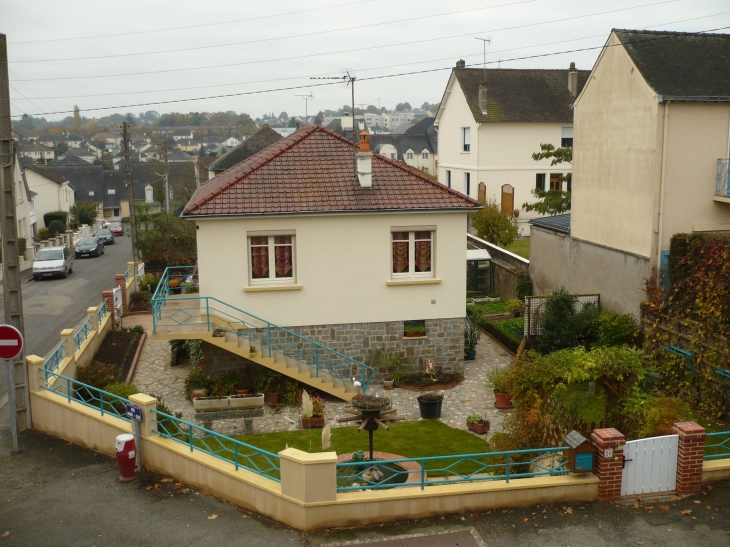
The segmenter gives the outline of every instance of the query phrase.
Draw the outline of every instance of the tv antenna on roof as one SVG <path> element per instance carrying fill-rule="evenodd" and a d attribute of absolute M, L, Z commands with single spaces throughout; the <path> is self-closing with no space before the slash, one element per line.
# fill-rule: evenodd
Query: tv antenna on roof
<path fill-rule="evenodd" d="M 486 84 L 486 46 L 487 44 L 491 44 L 491 37 L 483 38 L 475 37 L 475 39 L 480 40 L 483 42 L 483 83 Z"/>
<path fill-rule="evenodd" d="M 305 118 L 308 118 L 308 101 L 313 99 L 315 95 L 313 95 L 310 90 L 310 93 L 305 95 L 305 94 L 294 95 L 298 97 L 304 98 L 305 102 Z"/>
<path fill-rule="evenodd" d="M 479 104 L 482 114 L 487 115 L 487 93 L 486 60 L 486 45 L 491 43 L 491 37 L 483 38 L 475 37 L 475 39 L 483 41 L 483 83 L 479 87 Z"/>
<path fill-rule="evenodd" d="M 351 69 L 342 69 L 343 75 L 338 77 L 310 77 L 310 79 L 321 80 L 341 80 L 344 87 L 351 86 L 352 98 L 352 114 L 353 144 L 356 152 L 357 150 L 357 143 L 358 133 L 356 129 L 355 116 L 355 91 L 354 89 L 356 77 Z"/>

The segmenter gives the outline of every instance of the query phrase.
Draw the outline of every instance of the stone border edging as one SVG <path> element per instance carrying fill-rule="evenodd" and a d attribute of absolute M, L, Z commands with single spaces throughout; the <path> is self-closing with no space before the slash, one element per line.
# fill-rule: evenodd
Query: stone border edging
<path fill-rule="evenodd" d="M 450 389 L 454 387 L 464 381 L 464 376 L 460 379 L 455 381 L 448 384 L 437 384 L 430 386 L 399 385 L 398 388 L 413 391 L 419 392 L 426 391 L 445 390 Z"/>
<path fill-rule="evenodd" d="M 407 480 L 402 484 L 407 486 L 410 482 L 414 486 L 420 485 L 420 481 L 421 465 L 414 461 L 407 462 L 397 463 L 409 472 Z M 395 454 L 376 451 L 373 451 L 373 456 L 376 460 L 393 460 L 408 459 L 404 456 Z M 338 464 L 344 462 L 352 458 L 353 453 L 338 454 L 337 460 Z M 427 473 L 424 472 L 424 480 L 427 480 Z M 365 464 L 372 463 L 367 459 L 364 463 Z M 402 488 L 402 486 L 394 488 Z"/>
<path fill-rule="evenodd" d="M 147 333 L 143 332 L 138 343 L 137 349 L 130 367 L 128 374 L 124 383 L 129 384 L 133 377 L 136 367 L 137 362 L 141 353 L 142 348 L 146 339 Z"/>

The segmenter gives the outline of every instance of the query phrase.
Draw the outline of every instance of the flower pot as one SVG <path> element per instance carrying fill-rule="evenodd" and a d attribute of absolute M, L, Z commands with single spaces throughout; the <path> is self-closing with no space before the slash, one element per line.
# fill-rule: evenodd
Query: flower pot
<path fill-rule="evenodd" d="M 178 295 L 182 293 L 182 288 L 180 287 L 173 287 L 175 288 L 170 288 L 170 293 Z"/>
<path fill-rule="evenodd" d="M 194 409 L 198 412 L 221 411 L 229 410 L 229 398 L 227 397 L 198 397 L 193 399 Z"/>
<path fill-rule="evenodd" d="M 302 428 L 304 429 L 319 428 L 323 428 L 325 424 L 325 420 L 324 416 L 313 416 L 309 418 L 302 416 L 301 420 Z"/>
<path fill-rule="evenodd" d="M 260 393 L 256 393 L 252 394 L 238 394 L 229 397 L 229 401 L 230 409 L 233 410 L 260 408 L 264 407 L 264 394 Z"/>
<path fill-rule="evenodd" d="M 280 393 L 276 392 L 274 393 L 270 393 L 266 394 L 266 400 L 270 406 L 279 404 L 279 394 Z"/>
<path fill-rule="evenodd" d="M 494 391 L 495 401 L 495 408 L 500 409 L 509 409 L 513 408 L 511 401 L 511 396 L 507 393 L 505 393 Z"/>
<path fill-rule="evenodd" d="M 465 352 L 465 360 L 475 360 L 476 353 L 476 349 L 466 349 Z"/>
<path fill-rule="evenodd" d="M 490 422 L 486 420 L 483 420 L 479 422 L 467 422 L 467 428 L 479 434 L 483 434 L 487 433 L 490 429 Z"/>
<path fill-rule="evenodd" d="M 206 396 L 208 391 L 204 388 L 196 388 L 192 390 L 191 389 L 190 396 L 191 401 L 192 401 L 196 398 L 201 398 Z"/>
<path fill-rule="evenodd" d="M 236 395 L 246 395 L 250 393 L 250 388 L 238 388 L 234 390 Z"/>
<path fill-rule="evenodd" d="M 418 397 L 417 400 L 418 401 L 421 418 L 426 419 L 435 419 L 440 418 L 442 405 L 443 397 L 439 397 L 439 399 L 432 401 L 428 400 L 424 400 L 420 397 Z"/>
<path fill-rule="evenodd" d="M 394 379 L 384 379 L 383 381 L 383 385 L 385 390 L 391 390 L 393 389 Z"/>

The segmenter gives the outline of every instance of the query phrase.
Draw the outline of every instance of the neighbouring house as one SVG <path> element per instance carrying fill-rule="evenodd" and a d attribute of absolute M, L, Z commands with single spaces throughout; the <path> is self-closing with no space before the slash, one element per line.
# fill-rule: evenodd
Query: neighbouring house
<path fill-rule="evenodd" d="M 727 168 L 730 155 L 730 34 L 721 34 L 612 30 L 581 94 L 575 101 L 575 139 L 571 214 L 551 221 L 561 226 L 550 225 L 549 219 L 533 220 L 530 269 L 537 293 L 544 293 L 563 284 L 573 293 L 600 292 L 602 305 L 616 312 L 639 314 L 639 304 L 645 297 L 645 281 L 664 267 L 672 234 L 683 232 L 730 230 L 730 197 Z"/>
<path fill-rule="evenodd" d="M 42 163 L 53 160 L 55 154 L 53 149 L 41 144 L 18 144 L 18 148 L 20 152 L 21 156 L 32 158 L 34 161 Z"/>
<path fill-rule="evenodd" d="M 223 143 L 226 147 L 235 147 L 239 145 L 243 142 L 243 140 L 233 136 L 229 136 L 231 137 L 226 138 Z"/>
<path fill-rule="evenodd" d="M 92 164 L 99 156 L 96 152 L 84 147 L 76 147 L 74 148 L 69 148 L 67 151 L 59 160 L 69 156 L 74 156 L 82 159 Z"/>
<path fill-rule="evenodd" d="M 253 135 L 224 155 L 216 159 L 208 165 L 209 179 L 211 179 L 252 156 L 267 147 L 282 139 L 280 134 L 265 124 L 253 134 Z"/>
<path fill-rule="evenodd" d="M 376 152 L 392 160 L 401 161 L 412 167 L 421 170 L 435 177 L 437 170 L 437 133 L 433 127 L 434 118 L 426 118 L 420 122 L 401 126 L 403 129 L 399 132 L 392 132 L 388 134 L 376 134 L 371 136 L 371 145 Z"/>
<path fill-rule="evenodd" d="M 200 149 L 201 143 L 192 139 L 179 139 L 181 140 L 176 140 L 176 144 L 179 150 L 185 152 L 195 152 L 197 153 Z"/>
<path fill-rule="evenodd" d="M 391 130 L 396 128 L 401 125 L 411 122 L 415 116 L 412 112 L 394 112 L 386 113 L 388 112 L 382 114 L 382 124 L 386 129 Z"/>
<path fill-rule="evenodd" d="M 534 161 L 531 156 L 540 150 L 541 143 L 549 143 L 556 147 L 573 145 L 573 112 L 571 105 L 584 86 L 590 72 L 576 70 L 573 64 L 566 70 L 532 69 L 489 69 L 465 68 L 464 60 L 459 60 L 452 72 L 435 119 L 439 135 L 439 154 L 438 181 L 470 196 L 477 198 L 480 184 L 484 183 L 485 197 L 501 204 L 502 211 L 511 215 L 517 209 L 524 236 L 528 233 L 527 219 L 537 217 L 538 213 L 522 211 L 522 204 L 537 200 L 531 193 L 534 188 L 571 190 L 560 178 L 571 171 L 571 164 L 550 165 L 550 160 Z"/>
<path fill-rule="evenodd" d="M 480 203 L 423 175 L 420 171 L 370 152 L 369 134 L 362 132 L 357 155 L 351 141 L 321 126 L 307 126 L 257 153 L 200 186 L 183 211 L 183 217 L 196 222 L 201 296 L 213 297 L 361 361 L 367 359 L 367 350 L 385 344 L 401 350 L 421 364 L 428 357 L 449 371 L 463 367 L 464 297 L 466 290 L 465 231 L 468 214 L 479 209 Z M 404 321 L 426 326 L 427 336 L 418 339 L 404 338 Z"/>
<path fill-rule="evenodd" d="M 92 136 L 91 140 L 94 142 L 102 142 L 106 144 L 108 149 L 111 146 L 115 148 L 121 147 L 123 139 L 122 134 L 118 132 L 102 132 Z"/>
<path fill-rule="evenodd" d="M 327 126 L 327 128 L 348 139 L 353 140 L 353 118 L 349 114 L 338 118 L 333 119 Z M 358 131 L 368 130 L 364 117 L 357 117 L 356 124 Z"/>
<path fill-rule="evenodd" d="M 15 198 L 16 216 L 18 236 L 29 240 L 33 238 L 37 232 L 37 215 L 35 210 L 34 193 L 30 190 L 26 176 L 26 168 L 21 158 L 19 147 L 15 147 L 15 154 L 16 158 L 13 177 Z"/>
<path fill-rule="evenodd" d="M 81 158 L 77 156 L 71 155 L 66 155 L 51 164 L 56 165 L 64 166 L 74 165 L 86 165 L 94 163 Z"/>
<path fill-rule="evenodd" d="M 175 129 L 167 133 L 176 141 L 187 139 L 193 139 L 193 129 L 189 128 L 182 128 L 178 129 Z"/>
<path fill-rule="evenodd" d="M 69 132 L 64 132 L 62 139 L 70 148 L 80 148 L 84 144 L 85 140 L 83 136 L 77 133 Z"/>
<path fill-rule="evenodd" d="M 30 165 L 25 167 L 26 180 L 30 191 L 35 193 L 33 200 L 37 218 L 43 219 L 45 213 L 60 211 L 69 212 L 75 201 L 75 192 L 68 179 L 60 174 L 37 165 Z"/>

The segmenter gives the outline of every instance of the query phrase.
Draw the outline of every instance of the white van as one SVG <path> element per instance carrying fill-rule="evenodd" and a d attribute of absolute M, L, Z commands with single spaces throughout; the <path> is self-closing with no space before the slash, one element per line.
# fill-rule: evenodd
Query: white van
<path fill-rule="evenodd" d="M 33 276 L 36 281 L 46 277 L 60 276 L 66 278 L 68 274 L 73 272 L 73 255 L 67 247 L 63 246 L 55 246 L 41 249 L 37 252 L 33 262 Z"/>

